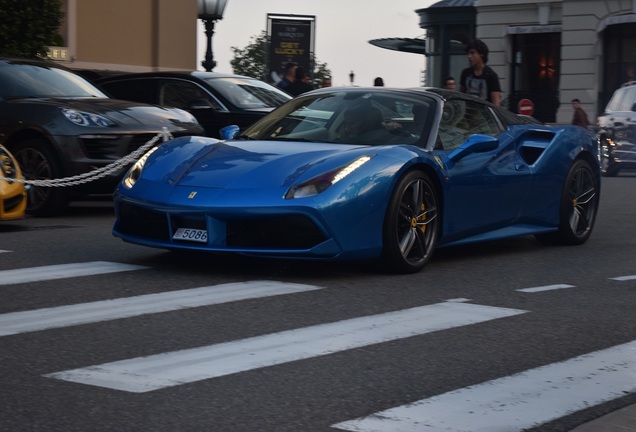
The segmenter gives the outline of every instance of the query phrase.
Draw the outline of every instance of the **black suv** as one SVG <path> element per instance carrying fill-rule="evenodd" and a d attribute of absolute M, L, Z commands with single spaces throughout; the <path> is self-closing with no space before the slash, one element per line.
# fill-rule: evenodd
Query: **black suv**
<path fill-rule="evenodd" d="M 167 108 L 134 102 L 112 99 L 83 78 L 64 67 L 51 61 L 0 58 L 0 141 L 16 158 L 26 180 L 43 180 L 73 177 L 102 168 L 129 155 L 165 129 L 175 137 L 186 135 L 203 135 L 203 128 L 189 112 L 174 108 Z M 89 194 L 111 194 L 127 167 L 123 168 L 90 182 L 73 181 L 72 187 L 64 186 L 60 187 L 38 186 L 29 188 L 27 211 L 33 215 L 48 216 L 61 212 L 71 199 Z"/>
<path fill-rule="evenodd" d="M 604 112 L 597 120 L 597 136 L 600 147 L 599 152 L 601 171 L 604 176 L 615 176 L 622 169 L 636 169 L 636 82 L 627 82 L 615 91 Z"/>
<path fill-rule="evenodd" d="M 220 138 L 219 129 L 229 125 L 237 125 L 243 130 L 291 98 L 288 94 L 260 80 L 238 75 L 197 71 L 183 71 L 181 72 L 153 72 L 116 75 L 93 81 L 103 90 L 115 98 L 184 109 L 192 114 L 204 128 L 208 137 Z"/>

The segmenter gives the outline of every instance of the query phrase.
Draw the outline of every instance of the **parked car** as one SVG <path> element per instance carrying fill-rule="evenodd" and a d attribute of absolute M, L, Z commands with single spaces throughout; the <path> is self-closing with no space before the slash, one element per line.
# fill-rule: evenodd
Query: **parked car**
<path fill-rule="evenodd" d="M 441 89 L 405 89 L 340 87 L 311 91 L 288 102 L 236 136 L 237 127 L 224 129 L 225 141 L 200 137 L 184 137 L 172 140 L 146 155 L 130 170 L 116 190 L 114 235 L 128 242 L 164 249 L 182 249 L 267 256 L 330 260 L 380 258 L 391 271 L 407 273 L 422 270 L 438 247 L 534 234 L 543 243 L 582 244 L 590 237 L 596 217 L 600 194 L 600 176 L 595 137 L 584 129 L 571 125 L 555 127 L 537 124 L 469 95 Z"/>
<path fill-rule="evenodd" d="M 24 183 L 17 181 L 23 179 L 20 168 L 17 162 L 9 151 L 4 147 L 0 145 L 0 220 L 10 220 L 24 218 L 27 200 Z"/>
<path fill-rule="evenodd" d="M 238 125 L 243 130 L 265 115 L 291 98 L 288 94 L 262 81 L 244 76 L 211 72 L 193 71 L 191 72 L 155 72 L 117 75 L 99 79 L 95 81 L 105 92 L 117 98 L 179 108 L 189 111 L 205 129 L 206 136 L 219 138 L 219 129 L 229 125 Z"/>
<path fill-rule="evenodd" d="M 80 76 L 52 61 L 0 58 L 0 143 L 14 154 L 27 180 L 58 179 L 89 172 L 119 160 L 144 144 L 166 128 L 173 136 L 202 135 L 203 130 L 194 117 L 186 111 L 109 98 L 100 90 Z M 28 212 L 40 216 L 57 214 L 66 207 L 70 199 L 91 193 L 111 193 L 127 167 L 123 168 L 98 180 L 70 187 L 57 187 L 37 186 L 28 190 Z"/>
<path fill-rule="evenodd" d="M 636 82 L 629 82 L 624 84 L 614 92 L 602 115 L 597 118 L 597 136 L 600 148 L 599 152 L 600 158 L 602 176 L 616 176 L 621 169 L 636 169 Z"/>

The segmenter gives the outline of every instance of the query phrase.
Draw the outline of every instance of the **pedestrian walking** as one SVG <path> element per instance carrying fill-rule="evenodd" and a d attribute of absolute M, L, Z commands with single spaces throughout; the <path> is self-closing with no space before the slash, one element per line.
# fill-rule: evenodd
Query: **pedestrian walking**
<path fill-rule="evenodd" d="M 574 110 L 572 122 L 573 125 L 577 125 L 582 127 L 587 128 L 590 124 L 586 113 L 581 106 L 580 100 L 576 98 L 571 101 L 572 102 L 572 106 Z"/>

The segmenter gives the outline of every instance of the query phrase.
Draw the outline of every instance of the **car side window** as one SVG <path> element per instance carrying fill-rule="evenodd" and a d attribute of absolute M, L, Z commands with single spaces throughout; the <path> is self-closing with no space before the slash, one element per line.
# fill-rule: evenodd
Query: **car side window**
<path fill-rule="evenodd" d="M 632 111 L 633 106 L 636 101 L 636 87 L 629 87 L 624 89 L 622 92 L 623 95 L 619 106 L 618 111 L 624 111 L 622 112 Z"/>
<path fill-rule="evenodd" d="M 621 102 L 625 93 L 624 91 L 618 90 L 612 95 L 612 97 L 606 107 L 606 110 L 611 111 L 620 111 Z"/>
<path fill-rule="evenodd" d="M 486 105 L 474 101 L 457 99 L 453 99 L 445 102 L 438 132 L 438 141 L 443 149 L 453 149 L 458 147 L 462 144 L 473 134 L 483 134 L 493 136 L 497 136 L 501 131 L 496 120 Z"/>
<path fill-rule="evenodd" d="M 136 79 L 124 80 L 104 83 L 102 86 L 108 94 L 114 98 L 150 104 L 159 104 L 154 89 L 154 83 L 152 80 Z"/>
<path fill-rule="evenodd" d="M 196 105 L 208 104 L 208 106 L 214 109 L 221 109 L 221 105 L 197 84 L 178 80 L 168 80 L 160 83 L 159 94 L 159 105 L 179 108 L 187 110 Z"/>

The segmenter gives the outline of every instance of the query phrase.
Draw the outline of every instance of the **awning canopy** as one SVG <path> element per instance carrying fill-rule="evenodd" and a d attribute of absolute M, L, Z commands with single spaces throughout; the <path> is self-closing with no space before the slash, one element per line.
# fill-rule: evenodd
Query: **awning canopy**
<path fill-rule="evenodd" d="M 370 40 L 369 43 L 378 47 L 403 52 L 407 52 L 426 55 L 426 43 L 425 39 L 411 38 L 384 38 L 382 39 L 378 39 Z"/>

